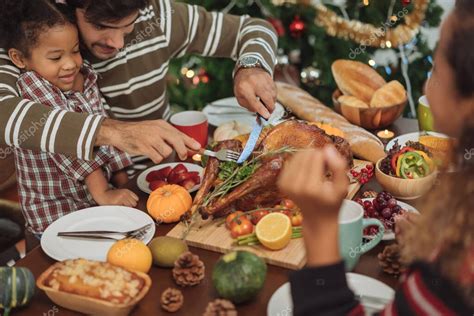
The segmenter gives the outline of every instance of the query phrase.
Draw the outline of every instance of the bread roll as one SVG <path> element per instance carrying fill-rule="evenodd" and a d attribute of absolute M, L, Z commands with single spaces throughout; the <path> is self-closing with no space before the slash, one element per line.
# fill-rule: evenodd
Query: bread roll
<path fill-rule="evenodd" d="M 383 77 L 378 74 L 373 68 L 363 63 L 349 60 L 337 60 L 332 65 L 332 73 L 339 88 L 345 95 L 354 96 L 368 104 L 369 104 L 375 92 L 376 91 L 386 84 L 386 82 Z"/>
<path fill-rule="evenodd" d="M 281 82 L 277 82 L 278 100 L 282 105 L 296 116 L 310 122 L 323 122 L 331 125 L 343 131 L 345 139 L 348 141 L 355 156 L 375 163 L 381 158 L 385 156 L 384 147 L 382 143 L 376 136 L 365 130 L 348 122 L 344 117 L 336 113 L 331 109 L 324 105 L 318 100 L 305 91 L 295 86 L 287 84 Z"/>
<path fill-rule="evenodd" d="M 407 100 L 407 94 L 405 89 L 401 83 L 395 80 L 388 83 L 381 88 L 375 92 L 370 103 L 370 107 L 386 107 L 393 106 L 398 104 L 403 103 Z"/>
<path fill-rule="evenodd" d="M 361 100 L 355 97 L 351 96 L 342 96 L 338 98 L 338 101 L 342 104 L 353 107 L 360 108 L 369 108 L 369 105 Z"/>

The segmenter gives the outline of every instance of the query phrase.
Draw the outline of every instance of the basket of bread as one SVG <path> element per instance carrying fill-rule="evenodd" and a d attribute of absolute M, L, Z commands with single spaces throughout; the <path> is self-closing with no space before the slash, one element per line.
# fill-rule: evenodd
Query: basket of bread
<path fill-rule="evenodd" d="M 401 83 L 397 81 L 386 82 L 384 78 L 375 70 L 371 67 L 361 62 L 346 60 L 336 60 L 332 66 L 332 72 L 339 89 L 334 92 L 333 97 L 334 107 L 338 111 L 349 121 L 354 124 L 370 130 L 385 128 L 390 125 L 402 114 L 407 102 L 407 92 Z"/>

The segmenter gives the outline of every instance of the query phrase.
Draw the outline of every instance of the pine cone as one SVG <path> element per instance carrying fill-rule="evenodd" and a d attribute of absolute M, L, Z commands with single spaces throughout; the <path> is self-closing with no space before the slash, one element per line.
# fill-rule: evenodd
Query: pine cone
<path fill-rule="evenodd" d="M 385 272 L 396 277 L 397 277 L 406 270 L 406 266 L 401 262 L 399 245 L 396 243 L 386 246 L 382 252 L 378 254 L 379 263 L 383 270 Z"/>
<path fill-rule="evenodd" d="M 162 293 L 161 298 L 161 307 L 165 310 L 169 312 L 175 312 L 179 310 L 182 306 L 184 302 L 184 298 L 182 293 L 180 290 L 172 288 L 168 288 Z"/>
<path fill-rule="evenodd" d="M 233 303 L 227 300 L 221 299 L 216 299 L 208 304 L 208 305 L 205 312 L 204 312 L 203 316 L 236 316 L 238 315 L 235 307 Z"/>
<path fill-rule="evenodd" d="M 378 194 L 378 193 L 374 191 L 368 190 L 369 191 L 365 191 L 362 195 L 362 198 L 376 198 Z"/>
<path fill-rule="evenodd" d="M 175 261 L 173 271 L 172 271 L 174 279 L 177 284 L 181 286 L 193 286 L 199 284 L 205 275 L 205 268 L 204 264 L 197 255 L 195 255 L 188 251 L 184 253 Z"/>

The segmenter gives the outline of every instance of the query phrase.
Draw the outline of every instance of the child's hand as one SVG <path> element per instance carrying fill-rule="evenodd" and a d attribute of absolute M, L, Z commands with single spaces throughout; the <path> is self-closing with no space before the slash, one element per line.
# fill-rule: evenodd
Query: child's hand
<path fill-rule="evenodd" d="M 131 191 L 126 189 L 117 189 L 115 190 L 108 190 L 101 194 L 100 198 L 96 198 L 96 202 L 100 205 L 118 205 L 131 207 L 135 207 L 137 204 L 139 199 L 137 195 Z"/>
<path fill-rule="evenodd" d="M 317 222 L 326 222 L 326 220 L 337 220 L 339 208 L 347 194 L 349 181 L 346 174 L 347 162 L 337 151 L 333 146 L 327 146 L 321 150 L 309 150 L 298 153 L 287 163 L 281 173 L 278 181 L 278 185 L 282 193 L 286 195 L 300 207 L 303 213 L 305 223 L 311 224 Z M 329 180 L 326 176 L 328 171 L 333 175 Z"/>

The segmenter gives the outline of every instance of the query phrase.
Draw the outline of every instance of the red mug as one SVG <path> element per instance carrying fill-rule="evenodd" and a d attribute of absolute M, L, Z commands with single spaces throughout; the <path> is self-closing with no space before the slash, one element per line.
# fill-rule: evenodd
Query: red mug
<path fill-rule="evenodd" d="M 185 111 L 173 115 L 170 119 L 170 123 L 177 129 L 192 138 L 199 142 L 202 148 L 205 148 L 208 142 L 208 120 L 206 116 L 203 112 L 197 111 Z"/>

